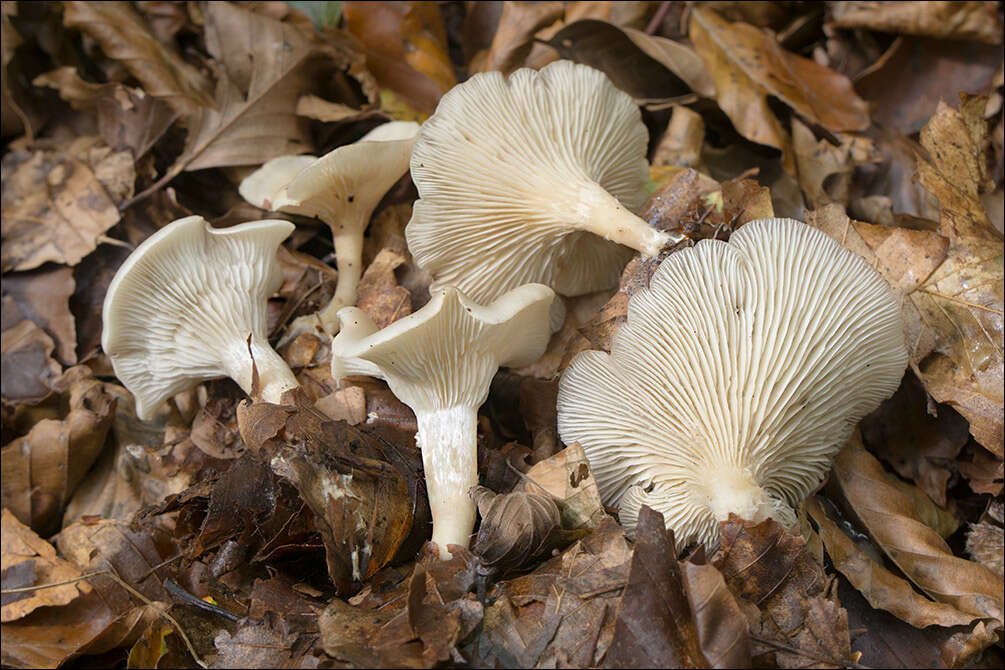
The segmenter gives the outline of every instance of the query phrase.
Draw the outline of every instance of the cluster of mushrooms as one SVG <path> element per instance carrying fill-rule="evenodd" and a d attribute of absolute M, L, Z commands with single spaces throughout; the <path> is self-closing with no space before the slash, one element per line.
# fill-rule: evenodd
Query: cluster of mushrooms
<path fill-rule="evenodd" d="M 296 320 L 289 332 L 333 335 L 331 369 L 336 382 L 355 374 L 381 378 L 415 413 L 433 522 L 432 539 L 445 559 L 450 545 L 468 546 L 478 512 L 467 491 L 477 484 L 476 416 L 499 366 L 525 366 L 541 356 L 563 310 L 555 295 L 572 296 L 613 288 L 633 252 L 653 256 L 681 238 L 656 230 L 634 214 L 646 198 L 648 135 L 635 102 L 595 69 L 561 60 L 538 71 L 478 74 L 449 91 L 424 125 L 394 121 L 323 157 L 285 156 L 270 161 L 240 184 L 241 195 L 261 208 L 319 217 L 332 228 L 338 273 L 336 295 L 322 311 Z M 621 522 L 631 532 L 643 503 L 661 512 L 680 542 L 715 545 L 719 522 L 733 513 L 756 522 L 771 517 L 791 526 L 800 501 L 819 484 L 857 422 L 897 389 L 907 361 L 897 300 L 883 277 L 823 233 L 792 219 L 768 219 L 747 223 L 726 242 L 706 240 L 667 256 L 646 290 L 636 293 L 610 351 L 580 353 L 559 380 L 558 417 L 561 439 L 583 445 L 607 505 L 619 506 Z M 137 416 L 148 420 L 168 398 L 205 380 L 228 376 L 260 400 L 275 403 L 299 382 L 266 339 L 266 300 L 282 283 L 275 250 L 295 227 L 287 221 L 263 220 L 216 230 L 195 215 L 169 224 L 140 245 L 119 270 L 105 296 L 103 344 L 117 375 L 135 396 Z M 408 167 L 419 194 L 405 236 L 415 262 L 434 276 L 429 304 L 380 330 L 355 304 L 364 230 L 377 203 Z"/>

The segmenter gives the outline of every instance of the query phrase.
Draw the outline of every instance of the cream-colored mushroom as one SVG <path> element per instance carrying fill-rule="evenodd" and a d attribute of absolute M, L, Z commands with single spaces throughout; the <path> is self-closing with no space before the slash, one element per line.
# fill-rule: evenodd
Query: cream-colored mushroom
<path fill-rule="evenodd" d="M 817 230 L 792 219 L 766 219 L 745 224 L 726 242 L 706 240 L 666 258 L 652 278 L 649 289 L 638 292 L 629 302 L 628 320 L 614 337 L 610 354 L 594 351 L 580 353 L 562 376 L 558 400 L 558 427 L 564 442 L 578 441 L 586 451 L 607 504 L 620 505 L 622 523 L 632 529 L 642 504 L 661 512 L 681 542 L 699 541 L 711 547 L 718 538 L 718 523 L 733 513 L 756 522 L 772 516 L 786 524 L 794 521 L 793 508 L 818 485 L 858 421 L 897 389 L 908 361 L 897 300 L 885 280 L 860 258 Z"/>
<path fill-rule="evenodd" d="M 320 218 L 331 228 L 338 274 L 335 294 L 329 304 L 316 313 L 299 318 L 292 323 L 284 340 L 303 332 L 334 334 L 337 330 L 336 312 L 342 307 L 355 304 L 357 287 L 362 271 L 362 250 L 364 233 L 373 211 L 389 188 L 407 171 L 409 158 L 419 126 L 413 122 L 390 122 L 375 128 L 355 143 L 337 148 L 319 159 L 306 156 L 284 156 L 271 160 L 244 180 L 239 190 L 244 198 L 256 206 Z"/>
<path fill-rule="evenodd" d="M 418 264 L 432 273 L 436 285 L 453 285 L 475 300 L 487 302 L 513 287 L 532 281 L 549 285 L 560 294 L 572 296 L 613 287 L 634 249 L 652 257 L 675 238 L 652 227 L 633 213 L 645 201 L 648 176 L 646 153 L 648 134 L 636 105 L 628 95 L 616 89 L 602 72 L 567 61 L 557 61 L 538 71 L 519 69 L 507 79 L 499 72 L 479 73 L 444 94 L 433 116 L 423 124 L 411 158 L 411 174 L 420 195 L 406 230 L 408 246 Z"/>
<path fill-rule="evenodd" d="M 284 391 L 299 385 L 286 363 L 267 343 L 267 298 L 279 288 L 283 277 L 276 256 L 277 247 L 295 228 L 290 222 L 275 220 L 255 221 L 214 230 L 201 216 L 191 216 L 172 222 L 149 237 L 123 263 L 110 284 L 103 305 L 102 348 L 110 358 L 117 377 L 135 395 L 137 416 L 148 420 L 168 397 L 210 379 L 229 376 L 249 394 L 253 391 L 253 369 L 257 369 L 261 399 L 277 403 Z"/>
<path fill-rule="evenodd" d="M 467 548 L 476 516 L 476 506 L 467 491 L 478 483 L 477 464 L 477 410 L 487 397 L 491 380 L 500 366 L 525 366 L 542 355 L 549 337 L 549 309 L 555 295 L 550 288 L 536 283 L 515 288 L 485 307 L 475 303 L 450 286 L 435 291 L 426 306 L 379 331 L 362 309 L 346 307 L 339 311 L 340 331 L 332 343 L 332 375 L 337 381 L 349 375 L 367 375 L 385 379 L 393 393 L 415 412 L 418 424 L 417 443 L 421 449 L 433 523 L 432 540 L 438 545 L 441 556 L 448 559 L 450 543 Z"/>

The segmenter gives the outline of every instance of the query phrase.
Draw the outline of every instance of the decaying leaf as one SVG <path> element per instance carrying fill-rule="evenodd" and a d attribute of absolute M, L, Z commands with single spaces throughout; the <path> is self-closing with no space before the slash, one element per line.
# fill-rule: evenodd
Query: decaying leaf
<path fill-rule="evenodd" d="M 480 557 L 483 567 L 504 572 L 518 568 L 536 558 L 544 555 L 560 541 L 561 519 L 558 507 L 550 495 L 517 491 L 505 494 L 497 494 L 484 486 L 477 486 L 468 493 L 476 501 L 481 519 L 478 534 L 472 546 L 472 552 Z"/>
<path fill-rule="evenodd" d="M 54 150 L 32 152 L 16 151 L 7 153 L 3 158 L 2 219 L 2 268 L 4 272 L 34 269 L 48 261 L 74 265 L 97 247 L 103 234 L 119 221 L 119 213 L 109 194 L 90 167 L 83 161 Z"/>
<path fill-rule="evenodd" d="M 852 443 L 835 457 L 833 474 L 848 506 L 876 543 L 905 575 L 928 595 L 963 612 L 994 620 L 1001 627 L 1003 612 L 1002 594 L 1005 589 L 1001 578 L 980 564 L 955 556 L 941 537 L 918 519 L 911 501 L 890 483 L 879 462 L 859 445 Z"/>
<path fill-rule="evenodd" d="M 966 548 L 973 560 L 984 565 L 1001 578 L 1005 572 L 1005 559 L 1002 554 L 1005 549 L 1005 531 L 1002 526 L 1003 518 L 1003 506 L 1001 502 L 991 502 L 987 511 L 987 519 L 971 525 L 967 537 Z"/>
<path fill-rule="evenodd" d="M 635 544 L 627 583 L 616 613 L 613 638 L 604 660 L 604 667 L 618 668 L 627 667 L 704 667 L 709 664 L 700 647 L 698 632 L 686 593 L 680 565 L 677 560 L 672 531 L 667 530 L 662 515 L 643 505 L 639 513 Z"/>
<path fill-rule="evenodd" d="M 751 645 L 748 622 L 735 598 L 726 586 L 722 573 L 711 565 L 686 562 L 681 563 L 689 600 L 694 616 L 701 651 L 712 668 L 751 668 Z"/>
<path fill-rule="evenodd" d="M 805 118 L 834 131 L 865 129 L 869 124 L 866 103 L 856 95 L 849 80 L 840 74 L 809 60 L 782 50 L 772 36 L 759 29 L 743 23 L 729 23 L 708 9 L 697 9 L 691 13 L 691 37 L 715 84 L 717 103 L 732 121 L 738 132 L 752 141 L 781 149 L 787 172 L 794 172 L 791 144 L 787 132 L 767 104 L 766 95 L 772 95 L 780 99 Z"/>
<path fill-rule="evenodd" d="M 60 363 L 69 366 L 77 362 L 75 321 L 69 309 L 69 299 L 75 288 L 72 269 L 65 267 L 47 266 L 31 272 L 4 275 L 2 282 L 3 305 L 2 310 L 2 330 L 6 330 L 23 319 L 28 319 L 52 337 L 57 346 L 56 354 Z"/>
<path fill-rule="evenodd" d="M 727 586 L 737 599 L 749 621 L 755 665 L 772 660 L 780 667 L 805 667 L 815 662 L 822 662 L 828 665 L 846 665 L 852 660 L 847 615 L 833 592 L 833 584 L 807 550 L 803 538 L 791 535 L 772 519 L 756 525 L 731 515 L 729 521 L 721 523 L 721 545 L 712 562 L 722 573 Z"/>
<path fill-rule="evenodd" d="M 191 112 L 201 107 L 213 105 L 210 83 L 200 71 L 186 62 L 175 52 L 156 39 L 141 17 L 125 2 L 92 3 L 88 2 L 66 2 L 64 12 L 64 21 L 67 26 L 80 29 L 98 41 L 108 56 L 121 61 L 142 84 L 149 95 L 163 99 L 180 112 Z"/>
<path fill-rule="evenodd" d="M 61 419 L 44 419 L 36 423 L 26 435 L 4 446 L 2 451 L 4 460 L 9 456 L 25 465 L 21 472 L 4 472 L 3 486 L 5 503 L 9 497 L 17 499 L 16 491 L 30 492 L 30 502 L 27 506 L 31 517 L 21 520 L 41 532 L 52 533 L 58 528 L 64 506 L 102 449 L 115 412 L 116 401 L 104 391 L 102 383 L 94 379 L 89 368 L 77 366 L 66 371 L 54 385 L 65 397 L 68 409 Z M 12 506 L 15 511 L 24 509 L 24 504 L 19 501 Z"/>
<path fill-rule="evenodd" d="M 960 2 L 945 2 L 939 1 L 922 3 L 904 2 L 881 2 L 843 1 L 832 3 L 831 15 L 835 25 L 844 28 L 861 28 L 905 34 L 930 36 L 963 40 L 972 39 L 994 44 L 1002 43 L 1002 26 L 999 13 L 994 3 L 978 1 Z"/>
<path fill-rule="evenodd" d="M 519 490 L 532 494 L 548 493 L 556 501 L 560 514 L 561 526 L 567 530 L 594 529 L 607 517 L 600 498 L 599 490 L 582 447 L 577 443 L 573 443 L 563 450 L 551 457 L 532 466 L 521 479 Z"/>
<path fill-rule="evenodd" d="M 966 625 L 974 619 L 974 615 L 962 612 L 949 605 L 929 600 L 916 592 L 907 581 L 895 575 L 861 551 L 856 546 L 825 513 L 818 499 L 810 499 L 806 505 L 809 513 L 817 525 L 818 531 L 835 568 L 846 577 L 874 608 L 886 610 L 915 627 L 922 628 L 932 625 L 948 627 Z"/>
<path fill-rule="evenodd" d="M 58 362 L 51 357 L 55 349 L 55 344 L 48 334 L 28 319 L 23 319 L 12 326 L 3 330 L 0 348 L 4 369 L 11 371 L 2 377 L 2 395 L 4 403 L 37 403 L 52 393 L 52 385 L 63 369 Z"/>
<path fill-rule="evenodd" d="M 3 572 L 3 589 L 15 589 L 41 584 L 67 583 L 60 586 L 18 593 L 4 594 L 0 620 L 4 623 L 20 619 L 40 607 L 57 607 L 67 604 L 82 594 L 89 593 L 92 587 L 84 581 L 72 582 L 82 574 L 74 565 L 57 556 L 54 548 L 17 519 L 8 509 L 2 511 L 2 532 L 0 536 L 0 568 Z"/>

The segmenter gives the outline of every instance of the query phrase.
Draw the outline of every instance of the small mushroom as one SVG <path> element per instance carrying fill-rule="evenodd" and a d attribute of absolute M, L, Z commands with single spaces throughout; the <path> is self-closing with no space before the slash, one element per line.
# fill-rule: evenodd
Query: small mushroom
<path fill-rule="evenodd" d="M 331 372 L 336 380 L 357 374 L 383 378 L 394 394 L 414 411 L 418 422 L 417 443 L 422 451 L 424 470 L 433 521 L 432 540 L 438 545 L 441 557 L 449 559 L 448 545 L 468 546 L 476 515 L 476 503 L 467 495 L 470 488 L 478 484 L 477 461 L 477 410 L 486 399 L 492 378 L 500 366 L 522 366 L 534 361 L 544 352 L 550 332 L 548 315 L 555 292 L 540 284 L 529 284 L 511 290 L 486 307 L 475 303 L 450 286 L 435 291 L 426 306 L 380 330 L 361 309 L 348 306 L 338 313 L 341 329 L 332 344 Z"/>
<path fill-rule="evenodd" d="M 286 363 L 267 343 L 267 298 L 279 288 L 283 277 L 275 255 L 278 245 L 293 231 L 293 224 L 278 219 L 250 222 L 215 230 L 201 216 L 190 216 L 170 223 L 143 242 L 120 267 L 109 286 L 103 305 L 102 348 L 111 360 L 115 373 L 136 398 L 136 414 L 142 419 L 150 419 L 164 400 L 205 380 L 229 376 L 251 395 L 253 388 L 253 370 L 257 370 L 260 399 L 277 403 L 284 391 L 299 385 Z"/>
<path fill-rule="evenodd" d="M 419 126 L 413 122 L 395 121 L 379 126 L 354 143 L 340 147 L 319 158 L 308 156 L 284 156 L 271 160 L 241 182 L 240 189 L 241 196 L 258 207 L 320 218 L 331 228 L 338 274 L 335 295 L 328 305 L 317 313 L 298 318 L 290 325 L 284 342 L 303 332 L 334 334 L 337 330 L 336 312 L 342 307 L 355 304 L 357 286 L 362 273 L 362 250 L 364 233 L 374 210 L 387 190 L 407 171 L 409 158 Z"/>
<path fill-rule="evenodd" d="M 642 504 L 661 512 L 681 542 L 699 541 L 711 547 L 718 539 L 718 523 L 733 513 L 755 522 L 771 517 L 789 525 L 795 520 L 793 508 L 820 483 L 837 451 L 845 444 L 858 421 L 896 391 L 908 360 L 897 300 L 886 281 L 858 257 L 820 231 L 790 219 L 767 219 L 747 223 L 726 242 L 706 240 L 668 257 L 652 277 L 650 287 L 635 294 L 629 302 L 627 321 L 614 337 L 610 355 L 592 350 L 578 354 L 559 382 L 558 427 L 564 442 L 578 441 L 586 451 L 606 504 L 619 505 L 622 523 L 632 529 Z"/>
<path fill-rule="evenodd" d="M 405 232 L 408 246 L 418 264 L 433 274 L 434 286 L 452 284 L 476 301 L 487 302 L 511 288 L 531 281 L 549 285 L 559 294 L 573 296 L 613 287 L 633 249 L 654 257 L 674 237 L 652 227 L 633 213 L 644 203 L 649 176 L 646 155 L 648 135 L 636 104 L 600 71 L 568 61 L 557 61 L 538 71 L 520 68 L 507 79 L 499 72 L 479 73 L 444 94 L 433 116 L 423 124 L 411 158 L 411 174 L 420 196 Z"/>

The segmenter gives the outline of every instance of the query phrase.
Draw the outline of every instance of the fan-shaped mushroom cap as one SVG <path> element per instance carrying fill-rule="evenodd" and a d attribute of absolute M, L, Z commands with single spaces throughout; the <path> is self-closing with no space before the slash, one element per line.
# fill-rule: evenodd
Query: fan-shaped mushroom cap
<path fill-rule="evenodd" d="M 337 148 L 319 159 L 301 156 L 289 156 L 273 159 L 243 181 L 239 190 L 244 198 L 255 205 L 322 219 L 332 230 L 338 274 L 336 292 L 330 303 L 316 314 L 299 317 L 284 338 L 284 342 L 302 332 L 314 332 L 318 326 L 329 333 L 335 332 L 336 314 L 341 307 L 355 303 L 358 283 L 362 273 L 362 256 L 363 236 L 373 211 L 389 188 L 407 171 L 410 154 L 420 125 L 413 122 L 395 121 L 378 126 L 355 143 Z"/>
<path fill-rule="evenodd" d="M 395 395 L 415 411 L 418 427 L 417 442 L 421 449 L 433 523 L 432 540 L 439 545 L 441 558 L 449 558 L 448 545 L 468 546 L 476 515 L 476 506 L 467 491 L 478 483 L 477 464 L 477 409 L 486 399 L 492 378 L 500 365 L 518 366 L 530 364 L 544 352 L 550 333 L 548 313 L 555 294 L 549 287 L 531 283 L 509 291 L 487 306 L 477 305 L 452 287 L 440 288 L 423 308 L 379 331 L 363 310 L 349 306 L 339 311 L 340 331 L 332 343 L 332 373 L 336 381 L 354 373 L 384 378 Z"/>
<path fill-rule="evenodd" d="M 309 155 L 286 155 L 271 159 L 244 179 L 239 186 L 239 193 L 246 201 L 259 208 L 271 211 L 284 211 L 297 214 L 310 215 L 303 211 L 299 210 L 295 202 L 290 201 L 286 193 L 286 185 L 301 171 L 317 161 L 317 157 Z"/>
<path fill-rule="evenodd" d="M 560 60 L 538 71 L 520 68 L 506 80 L 500 72 L 478 73 L 443 96 L 434 115 L 423 124 L 411 158 L 411 173 L 420 195 L 406 230 L 407 244 L 418 264 L 432 273 L 437 285 L 452 284 L 474 300 L 485 302 L 527 281 L 547 284 L 563 295 L 577 295 L 614 286 L 632 251 L 624 245 L 654 256 L 671 238 L 632 214 L 645 201 L 648 176 L 646 153 L 648 135 L 635 102 L 595 69 Z"/>
<path fill-rule="evenodd" d="M 147 420 L 167 398 L 200 382 L 229 375 L 246 391 L 252 390 L 252 362 L 247 341 L 259 373 L 263 398 L 275 402 L 283 391 L 298 385 L 288 367 L 269 345 L 266 337 L 268 296 L 277 290 L 283 279 L 275 250 L 294 228 L 290 222 L 275 220 L 250 222 L 223 229 L 213 229 L 201 216 L 191 216 L 172 222 L 145 240 L 117 271 L 104 299 L 102 346 L 112 362 L 116 375 L 135 396 L 137 416 Z"/>
<path fill-rule="evenodd" d="M 713 544 L 718 536 L 718 523 L 732 512 L 756 522 L 771 516 L 788 523 L 795 519 L 792 509 L 819 483 L 858 421 L 897 389 L 907 362 L 898 303 L 886 281 L 855 255 L 818 230 L 789 219 L 766 219 L 745 224 L 726 242 L 706 240 L 668 257 L 654 274 L 649 289 L 638 292 L 629 303 L 627 321 L 613 339 L 610 355 L 595 351 L 579 353 L 562 377 L 558 399 L 558 427 L 564 442 L 578 441 L 585 449 L 607 504 L 621 504 L 623 523 L 630 527 L 643 503 L 662 513 L 680 541 Z"/>
<path fill-rule="evenodd" d="M 429 302 L 419 310 L 379 330 L 362 309 L 347 307 L 339 311 L 340 331 L 332 343 L 332 374 L 336 380 L 355 374 L 384 378 L 396 396 L 417 412 L 459 406 L 478 407 L 485 401 L 492 378 L 499 366 L 527 366 L 544 352 L 550 333 L 548 316 L 555 292 L 541 284 L 528 284 L 509 291 L 487 306 L 478 305 L 451 286 L 434 291 Z"/>

